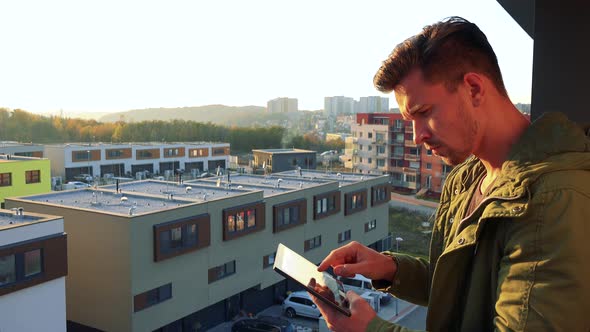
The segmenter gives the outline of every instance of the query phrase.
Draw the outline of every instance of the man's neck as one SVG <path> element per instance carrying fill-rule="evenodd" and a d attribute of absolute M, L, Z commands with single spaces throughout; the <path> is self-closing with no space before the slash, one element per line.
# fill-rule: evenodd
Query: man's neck
<path fill-rule="evenodd" d="M 500 172 L 503 164 L 507 157 L 512 147 L 519 139 L 531 123 L 510 103 L 505 103 L 494 110 L 489 111 L 484 131 L 477 149 L 474 153 L 482 162 L 486 170 L 486 176 L 483 181 L 480 189 L 484 192 Z"/>

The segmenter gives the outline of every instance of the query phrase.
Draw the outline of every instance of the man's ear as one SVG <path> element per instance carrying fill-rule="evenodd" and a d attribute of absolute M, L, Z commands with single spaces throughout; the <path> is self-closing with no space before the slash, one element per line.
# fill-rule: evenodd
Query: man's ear
<path fill-rule="evenodd" d="M 473 72 L 469 72 L 464 75 L 463 80 L 469 94 L 473 108 L 474 107 L 482 106 L 481 105 L 485 96 L 485 90 L 484 81 L 483 77 L 479 74 Z"/>

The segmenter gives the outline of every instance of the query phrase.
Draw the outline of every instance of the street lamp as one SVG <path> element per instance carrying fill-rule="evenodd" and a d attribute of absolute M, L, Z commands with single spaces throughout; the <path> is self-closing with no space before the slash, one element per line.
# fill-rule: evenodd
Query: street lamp
<path fill-rule="evenodd" d="M 90 162 L 91 158 L 90 154 L 90 150 L 85 151 L 87 152 L 87 160 L 88 164 L 87 169 L 87 173 L 92 176 L 94 175 L 91 174 L 90 167 Z"/>
<path fill-rule="evenodd" d="M 396 252 L 399 252 L 399 242 L 403 242 L 403 238 L 400 237 L 396 237 Z"/>

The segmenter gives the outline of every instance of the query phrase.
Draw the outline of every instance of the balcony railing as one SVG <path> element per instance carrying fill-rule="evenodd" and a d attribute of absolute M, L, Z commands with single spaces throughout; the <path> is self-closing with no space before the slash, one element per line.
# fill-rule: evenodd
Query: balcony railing
<path fill-rule="evenodd" d="M 404 127 L 403 126 L 401 127 L 391 126 L 391 131 L 394 132 L 402 132 L 404 131 Z"/>
<path fill-rule="evenodd" d="M 417 169 L 409 167 L 403 167 L 403 173 L 413 175 L 418 175 L 420 173 L 419 169 Z"/>
<path fill-rule="evenodd" d="M 411 126 L 406 126 L 404 132 L 407 133 L 413 133 L 413 127 Z"/>
<path fill-rule="evenodd" d="M 404 159 L 410 161 L 419 161 L 420 159 L 420 155 L 413 154 L 409 154 L 407 152 L 404 156 Z"/>
<path fill-rule="evenodd" d="M 417 147 L 417 146 L 413 140 L 405 140 L 404 145 L 408 147 Z"/>
<path fill-rule="evenodd" d="M 405 141 L 403 140 L 392 140 L 391 143 L 392 145 L 399 146 L 404 146 Z"/>

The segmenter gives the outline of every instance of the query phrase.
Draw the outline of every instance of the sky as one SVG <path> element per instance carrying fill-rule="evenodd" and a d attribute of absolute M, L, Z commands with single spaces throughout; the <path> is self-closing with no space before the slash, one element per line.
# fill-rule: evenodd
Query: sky
<path fill-rule="evenodd" d="M 405 0 L 369 0 L 365 1 L 331 0 L 172 0 L 160 1 L 104 0 L 98 1 L 76 0 L 0 1 L 0 107 L 18 108 L 37 113 L 62 111 L 66 113 L 108 112 L 155 107 L 178 107 L 220 104 L 235 106 L 266 106 L 266 101 L 279 97 L 298 98 L 300 111 L 323 109 L 324 96 L 342 96 L 356 98 L 376 95 L 390 97 L 390 107 L 397 107 L 393 96 L 380 94 L 373 86 L 372 78 L 382 62 L 395 46 L 427 25 L 453 15 L 461 16 L 477 24 L 486 34 L 498 57 L 508 92 L 513 102 L 529 103 L 531 92 L 533 41 L 495 0 Z"/>

